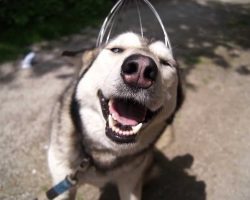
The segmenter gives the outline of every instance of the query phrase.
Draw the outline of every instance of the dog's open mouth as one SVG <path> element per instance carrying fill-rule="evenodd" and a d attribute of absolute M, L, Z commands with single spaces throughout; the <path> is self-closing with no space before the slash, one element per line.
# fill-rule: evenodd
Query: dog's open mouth
<path fill-rule="evenodd" d="M 145 124 L 149 122 L 159 111 L 153 112 L 146 107 L 140 103 L 132 99 L 116 98 L 110 99 L 106 99 L 103 95 L 99 89 L 98 94 L 102 109 L 102 111 L 107 123 L 106 126 L 106 135 L 112 140 L 118 143 L 132 143 L 136 141 L 136 137 Z"/>

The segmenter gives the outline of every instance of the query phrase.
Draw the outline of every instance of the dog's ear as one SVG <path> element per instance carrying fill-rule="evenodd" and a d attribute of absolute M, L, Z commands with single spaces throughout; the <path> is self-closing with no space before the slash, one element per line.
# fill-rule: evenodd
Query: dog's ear
<path fill-rule="evenodd" d="M 95 60 L 99 52 L 99 48 L 92 48 L 94 49 L 89 49 L 84 52 L 82 56 L 82 66 L 79 74 L 81 77 L 83 73 L 84 74 L 89 68 Z"/>
<path fill-rule="evenodd" d="M 99 52 L 99 49 L 97 48 L 91 47 L 93 48 L 85 48 L 74 51 L 63 51 L 62 56 L 65 56 L 73 58 L 74 61 L 75 59 L 75 62 L 72 62 L 77 66 L 81 66 L 78 73 L 80 77 L 88 68 L 89 68 L 97 56 Z"/>
<path fill-rule="evenodd" d="M 97 48 L 92 48 L 94 49 L 89 49 L 84 52 L 82 56 L 82 65 L 83 67 L 87 65 L 87 66 L 91 64 L 95 59 L 97 56 L 99 52 L 99 49 Z"/>
<path fill-rule="evenodd" d="M 177 112 L 181 107 L 183 103 L 185 98 L 185 94 L 183 89 L 181 73 L 180 74 L 180 69 L 178 64 L 176 62 L 176 66 L 175 66 L 177 70 L 178 82 L 177 91 L 176 102 L 177 100 L 176 105 L 176 107 L 174 112 L 166 121 L 167 125 L 172 124 L 172 123 L 174 119 L 175 115 Z"/>

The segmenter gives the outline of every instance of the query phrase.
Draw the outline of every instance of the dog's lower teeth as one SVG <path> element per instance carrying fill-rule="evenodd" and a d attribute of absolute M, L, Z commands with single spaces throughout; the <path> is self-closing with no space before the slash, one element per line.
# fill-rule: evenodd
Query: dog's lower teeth
<path fill-rule="evenodd" d="M 116 127 L 116 126 L 118 122 L 110 115 L 108 117 L 108 123 L 109 127 L 113 130 L 112 131 L 120 135 L 133 135 L 137 133 L 138 133 L 138 132 L 141 128 L 142 127 L 142 123 L 139 123 L 138 125 L 130 127 L 133 129 L 131 130 L 126 131 L 119 129 L 121 128 Z"/>
<path fill-rule="evenodd" d="M 125 131 L 122 131 L 122 134 L 125 135 L 129 135 L 129 132 Z"/>
<path fill-rule="evenodd" d="M 115 132 L 119 134 L 120 130 L 117 128 L 115 128 Z"/>
<path fill-rule="evenodd" d="M 142 125 L 142 123 L 140 123 L 137 125 L 132 127 L 133 132 L 136 133 L 141 129 Z"/>

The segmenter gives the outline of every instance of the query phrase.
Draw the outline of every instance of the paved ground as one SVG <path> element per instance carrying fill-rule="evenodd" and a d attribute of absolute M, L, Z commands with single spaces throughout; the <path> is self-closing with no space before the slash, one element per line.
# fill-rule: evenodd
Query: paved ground
<path fill-rule="evenodd" d="M 175 52 L 181 67 L 186 90 L 186 100 L 176 119 L 173 130 L 176 135 L 170 145 L 166 145 L 169 131 L 161 138 L 158 145 L 162 153 L 157 155 L 162 171 L 162 176 L 145 186 L 143 196 L 145 200 L 159 199 L 178 200 L 250 200 L 250 120 L 250 26 L 249 22 L 250 14 L 250 1 L 199 1 L 189 0 L 161 1 L 157 0 L 156 4 L 170 35 Z M 80 34 L 49 43 L 45 42 L 31 47 L 38 52 L 38 62 L 33 68 L 24 70 L 19 68 L 19 60 L 0 65 L 0 103 L 1 107 L 0 124 L 1 135 L 0 140 L 0 200 L 27 200 L 44 191 L 49 187 L 49 177 L 47 172 L 46 153 L 49 137 L 48 131 L 50 111 L 56 99 L 71 78 L 78 62 L 60 57 L 60 51 L 67 49 L 75 49 L 94 44 L 97 30 L 86 29 Z M 80 199 L 88 200 L 101 199 L 117 199 L 111 188 L 107 188 L 101 198 L 98 190 L 90 186 L 85 186 L 82 190 Z"/>

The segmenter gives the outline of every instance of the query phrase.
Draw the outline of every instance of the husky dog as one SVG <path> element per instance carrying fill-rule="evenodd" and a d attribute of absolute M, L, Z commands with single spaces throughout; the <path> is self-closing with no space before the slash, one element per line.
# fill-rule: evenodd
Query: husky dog
<path fill-rule="evenodd" d="M 66 177 L 65 176 L 75 171 L 80 164 L 83 158 L 87 156 L 91 161 L 90 167 L 84 172 L 79 174 L 79 181 L 77 186 L 86 183 L 92 184 L 98 187 L 103 187 L 107 182 L 117 185 L 121 200 L 140 200 L 143 182 L 145 176 L 153 162 L 153 151 L 155 143 L 166 127 L 172 120 L 176 111 L 182 102 L 180 79 L 175 61 L 171 52 L 162 41 L 151 41 L 131 32 L 120 34 L 103 47 L 86 52 L 83 57 L 83 67 L 78 77 L 66 90 L 60 99 L 53 113 L 51 140 L 48 154 L 49 168 L 55 185 Z M 75 199 L 76 187 L 57 198 L 59 199 Z"/>

